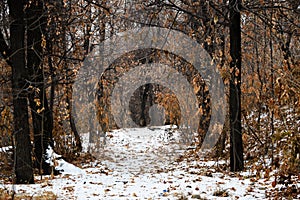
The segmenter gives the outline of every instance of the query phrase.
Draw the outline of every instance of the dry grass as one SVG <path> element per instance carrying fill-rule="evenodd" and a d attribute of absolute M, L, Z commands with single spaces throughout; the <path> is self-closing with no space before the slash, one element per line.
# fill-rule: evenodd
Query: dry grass
<path fill-rule="evenodd" d="M 14 194 L 13 191 L 9 190 L 5 188 L 0 188 L 0 200 L 10 200 L 14 199 L 15 200 L 56 200 L 57 198 L 57 196 L 52 192 L 47 191 L 42 194 L 35 194 L 31 195 L 27 194 L 18 194 L 20 193 Z"/>

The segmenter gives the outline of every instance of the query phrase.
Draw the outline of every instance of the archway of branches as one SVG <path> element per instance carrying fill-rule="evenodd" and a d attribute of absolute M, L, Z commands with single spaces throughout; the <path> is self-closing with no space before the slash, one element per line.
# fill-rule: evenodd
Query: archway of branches
<path fill-rule="evenodd" d="M 169 52 L 155 49 L 143 49 L 130 52 L 116 59 L 102 75 L 98 83 L 97 97 L 97 115 L 100 126 L 102 132 L 106 132 L 115 129 L 119 128 L 115 121 L 111 111 L 111 97 L 115 86 L 121 77 L 130 70 L 143 64 L 152 63 L 159 63 L 170 66 L 172 68 L 183 75 L 192 87 L 197 100 L 200 117 L 198 124 L 198 133 L 200 141 L 202 142 L 208 129 L 211 115 L 210 95 L 207 86 L 198 71 L 189 63 L 182 58 Z M 132 120 L 141 127 L 151 125 L 151 116 L 148 114 L 152 106 L 156 105 L 164 111 L 164 115 L 163 124 L 169 124 L 180 125 L 181 113 L 181 106 L 176 96 L 171 89 L 156 83 L 149 83 L 137 87 L 130 99 L 129 106 Z"/>

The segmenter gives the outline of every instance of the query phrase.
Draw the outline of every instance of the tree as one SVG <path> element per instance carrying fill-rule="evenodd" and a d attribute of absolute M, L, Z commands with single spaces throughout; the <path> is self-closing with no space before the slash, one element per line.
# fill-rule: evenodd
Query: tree
<path fill-rule="evenodd" d="M 15 158 L 15 171 L 17 183 L 33 183 L 32 152 L 32 148 L 30 138 L 28 100 L 31 110 L 34 138 L 34 145 L 35 167 L 39 168 L 40 174 L 50 174 L 52 171 L 47 161 L 46 150 L 48 148 L 51 137 L 53 124 L 52 113 L 50 112 L 46 95 L 44 75 L 44 70 L 42 64 L 43 54 L 43 50 L 45 43 L 43 32 L 46 21 L 43 4 L 38 1 L 34 2 L 20 1 L 16 2 L 12 0 L 8 1 L 10 20 L 11 18 L 9 41 L 10 39 L 10 46 L 7 45 L 4 35 L 1 32 L 0 45 L 2 56 L 6 59 L 8 64 L 12 67 L 13 111 L 14 118 Z"/>
<path fill-rule="evenodd" d="M 47 158 L 46 151 L 49 147 L 50 142 L 52 138 L 53 121 L 46 94 L 46 90 L 44 72 L 44 66 L 43 62 L 44 51 L 46 48 L 46 33 L 45 28 L 47 21 L 47 17 L 45 14 L 44 6 L 42 1 L 33 1 L 27 4 L 26 11 L 26 18 L 27 52 L 27 66 L 29 74 L 30 86 L 30 91 L 28 96 L 30 105 L 32 118 L 34 137 L 34 147 L 35 163 L 35 167 L 39 169 L 40 174 L 51 174 L 52 170 L 50 166 L 46 161 Z"/>
<path fill-rule="evenodd" d="M 241 122 L 241 62 L 242 64 L 241 57 L 241 23 L 240 25 L 241 15 L 239 10 L 241 3 L 239 0 L 232 0 L 229 2 L 230 18 L 230 54 L 231 58 L 230 67 L 231 71 L 230 88 L 229 100 L 230 110 L 229 109 L 230 115 L 230 171 L 240 171 L 244 169 L 243 156 L 242 129 Z"/>
<path fill-rule="evenodd" d="M 11 52 L 9 59 L 12 69 L 12 79 L 13 99 L 14 131 L 13 133 L 15 141 L 15 167 L 16 183 L 34 183 L 33 175 L 32 162 L 31 154 L 32 148 L 30 140 L 30 135 L 28 117 L 27 92 L 25 90 L 28 86 L 27 79 L 28 81 L 28 72 L 26 68 L 25 61 L 25 50 L 24 46 L 25 38 L 25 32 L 24 9 L 25 1 L 21 0 L 9 0 L 8 3 L 10 12 L 10 16 L 12 21 L 10 27 L 10 41 L 11 47 L 9 52 L 5 52 L 7 53 Z"/>

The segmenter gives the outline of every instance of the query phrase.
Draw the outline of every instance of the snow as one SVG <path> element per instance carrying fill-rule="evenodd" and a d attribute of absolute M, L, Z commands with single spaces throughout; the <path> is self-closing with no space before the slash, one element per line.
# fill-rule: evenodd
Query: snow
<path fill-rule="evenodd" d="M 266 199 L 265 190 L 270 189 L 271 185 L 272 179 L 261 179 L 254 181 L 255 173 L 249 170 L 239 174 L 235 174 L 227 172 L 222 173 L 215 170 L 214 166 L 221 165 L 225 165 L 226 161 L 214 161 L 202 159 L 198 160 L 193 160 L 185 159 L 181 162 L 177 162 L 177 158 L 189 149 L 189 144 L 183 144 L 180 132 L 174 131 L 169 127 L 155 127 L 117 130 L 107 134 L 106 143 L 103 148 L 95 149 L 98 151 L 93 154 L 98 160 L 87 163 L 81 168 L 75 166 L 65 161 L 58 155 L 49 148 L 48 154 L 52 158 L 48 161 L 57 166 L 55 167 L 63 173 L 55 177 L 47 176 L 40 177 L 36 175 L 36 184 L 32 185 L 17 185 L 1 184 L 0 188 L 13 188 L 17 194 L 23 193 L 32 196 L 38 195 L 47 192 L 51 192 L 55 194 L 58 199 L 152 199 L 189 199 L 193 198 L 198 199 Z M 82 135 L 84 145 L 84 149 L 89 149 L 88 146 L 95 148 L 94 144 L 88 144 L 88 135 Z"/>
<path fill-rule="evenodd" d="M 0 147 L 0 153 L 3 152 L 7 152 L 11 150 L 12 149 L 14 148 L 11 146 L 7 146 L 5 147 Z"/>

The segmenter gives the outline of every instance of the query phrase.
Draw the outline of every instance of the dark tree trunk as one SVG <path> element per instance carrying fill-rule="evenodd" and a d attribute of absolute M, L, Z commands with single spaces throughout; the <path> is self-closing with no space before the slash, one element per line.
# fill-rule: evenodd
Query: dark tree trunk
<path fill-rule="evenodd" d="M 149 110 L 150 106 L 149 104 L 151 103 L 149 99 L 150 89 L 151 85 L 149 84 L 147 84 L 142 87 L 141 88 L 141 114 L 140 125 L 143 127 L 147 126 L 150 122 L 149 115 Z"/>
<path fill-rule="evenodd" d="M 39 169 L 40 174 L 49 174 L 53 171 L 50 166 L 46 161 L 47 157 L 46 155 L 46 151 L 49 147 L 50 142 L 52 138 L 53 120 L 51 111 L 49 107 L 48 102 L 46 95 L 46 90 L 44 82 L 44 73 L 42 61 L 43 53 L 44 48 L 46 48 L 45 30 L 45 24 L 47 23 L 47 19 L 44 12 L 43 5 L 41 1 L 37 1 L 30 4 L 26 10 L 27 26 L 27 64 L 29 73 L 30 81 L 32 88 L 29 95 L 29 99 L 31 110 L 33 126 L 34 136 L 35 167 Z"/>
<path fill-rule="evenodd" d="M 232 60 L 230 66 L 232 73 L 230 83 L 230 92 L 229 97 L 230 111 L 230 171 L 239 171 L 243 170 L 244 166 L 243 155 L 242 133 L 241 118 L 241 28 L 240 24 L 241 18 L 240 11 L 239 13 L 240 0 L 230 0 L 229 4 L 230 8 L 230 53 Z"/>
<path fill-rule="evenodd" d="M 13 100 L 14 112 L 13 110 L 14 120 L 14 127 L 15 149 L 15 167 L 16 183 L 19 184 L 34 183 L 32 164 L 32 160 L 31 156 L 32 148 L 30 140 L 30 134 L 28 118 L 27 91 L 26 93 L 27 84 L 26 86 L 27 72 L 25 62 L 24 36 L 25 31 L 24 12 L 23 13 L 24 6 L 24 2 L 21 0 L 10 0 L 8 1 L 10 16 L 12 21 L 10 27 L 10 33 L 11 53 L 10 62 L 12 66 L 12 78 Z"/>
<path fill-rule="evenodd" d="M 82 145 L 81 141 L 80 136 L 77 130 L 73 115 L 72 114 L 72 106 L 71 101 L 69 96 L 72 96 L 72 88 L 69 88 L 67 92 L 66 102 L 67 104 L 67 109 L 68 109 L 70 113 L 69 114 L 69 120 L 71 129 L 74 134 L 75 140 L 75 152 L 81 152 L 82 150 Z"/>

